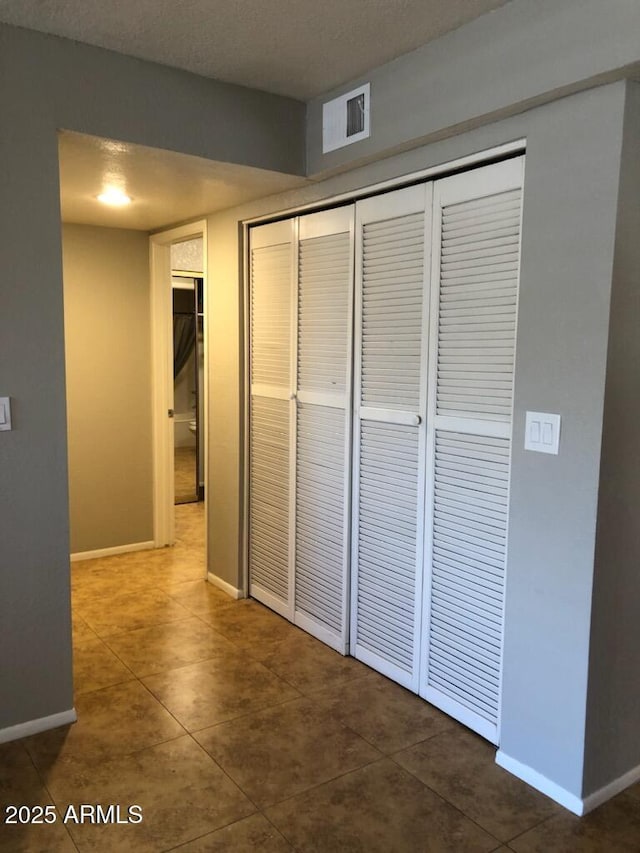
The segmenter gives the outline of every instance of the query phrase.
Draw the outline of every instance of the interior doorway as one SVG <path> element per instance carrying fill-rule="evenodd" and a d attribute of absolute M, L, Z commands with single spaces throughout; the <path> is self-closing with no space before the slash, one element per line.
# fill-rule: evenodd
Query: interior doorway
<path fill-rule="evenodd" d="M 201 237 L 171 245 L 173 332 L 174 416 L 174 504 L 197 503 L 204 500 L 204 369 L 204 283 L 202 257 L 203 241 Z"/>
<path fill-rule="evenodd" d="M 207 378 L 207 352 L 206 221 L 201 221 L 154 234 L 150 237 L 151 265 L 152 349 L 152 395 L 154 450 L 154 535 L 156 548 L 173 544 L 175 539 L 175 504 L 203 502 L 206 519 L 206 489 L 208 465 L 207 440 L 208 385 Z"/>

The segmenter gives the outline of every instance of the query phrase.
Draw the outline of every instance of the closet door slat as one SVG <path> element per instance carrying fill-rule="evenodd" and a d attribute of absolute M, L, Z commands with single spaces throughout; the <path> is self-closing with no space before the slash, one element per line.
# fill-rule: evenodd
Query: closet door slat
<path fill-rule="evenodd" d="M 352 557 L 352 653 L 367 664 L 416 692 L 418 688 L 420 605 L 422 578 L 422 541 L 426 397 L 423 380 L 426 360 L 425 236 L 428 231 L 430 187 L 422 185 L 356 204 L 356 295 L 355 352 L 354 507 Z"/>
<path fill-rule="evenodd" d="M 291 487 L 291 440 L 293 431 L 292 374 L 292 296 L 294 292 L 294 231 L 292 221 L 254 227 L 250 233 L 250 335 L 249 366 L 251 386 L 249 425 L 249 591 L 252 596 L 288 618 L 292 618 Z"/>
<path fill-rule="evenodd" d="M 424 697 L 496 744 L 499 736 L 505 580 L 506 568 L 514 369 L 515 359 L 523 160 L 519 158 L 439 181 L 434 186 L 434 198 L 429 415 L 431 424 L 428 453 L 429 491 L 426 554 L 430 571 L 424 611 L 425 648 L 420 691 Z"/>
<path fill-rule="evenodd" d="M 351 336 L 353 288 L 353 207 L 338 209 L 299 218 L 296 363 L 297 391 L 295 461 L 296 470 L 294 583 L 294 622 L 343 654 L 348 651 L 348 592 L 350 533 L 350 514 L 352 341 Z"/>

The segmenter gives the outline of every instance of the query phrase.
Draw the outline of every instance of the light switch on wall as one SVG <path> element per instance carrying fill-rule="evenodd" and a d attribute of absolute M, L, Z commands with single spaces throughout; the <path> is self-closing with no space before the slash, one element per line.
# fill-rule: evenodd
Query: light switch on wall
<path fill-rule="evenodd" d="M 524 448 L 528 450 L 557 455 L 559 451 L 559 445 L 561 418 L 559 414 L 532 412 L 526 411 L 525 439 Z"/>
<path fill-rule="evenodd" d="M 10 397 L 0 397 L 0 431 L 5 430 L 12 430 L 11 421 L 11 416 Z"/>

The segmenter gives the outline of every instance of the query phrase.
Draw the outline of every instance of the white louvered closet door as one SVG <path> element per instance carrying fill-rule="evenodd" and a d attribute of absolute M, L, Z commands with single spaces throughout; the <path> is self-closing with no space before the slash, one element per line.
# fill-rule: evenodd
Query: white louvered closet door
<path fill-rule="evenodd" d="M 426 641 L 420 694 L 492 742 L 498 743 L 501 685 L 503 627 L 516 325 L 519 270 L 523 158 L 518 158 L 435 182 L 434 199 L 428 459 L 429 488 L 426 557 L 426 566 L 431 568 L 427 583 L 424 618 Z"/>
<path fill-rule="evenodd" d="M 295 623 L 342 653 L 348 651 L 348 582 L 349 574 L 351 435 L 353 247 L 354 207 L 350 206 L 300 217 L 298 227 L 298 274 L 296 435 L 295 460 Z"/>
<path fill-rule="evenodd" d="M 352 544 L 352 653 L 362 661 L 417 693 L 422 579 L 424 504 L 426 384 L 424 377 L 426 362 L 427 298 L 425 294 L 425 274 L 429 260 L 425 238 L 430 232 L 431 185 L 420 185 L 362 201 L 356 205 L 356 312 L 355 335 L 354 498 Z"/>
<path fill-rule="evenodd" d="M 250 380 L 249 561 L 250 595 L 289 619 L 293 618 L 293 578 L 291 506 L 293 498 L 291 484 L 294 407 L 292 331 L 294 327 L 292 314 L 295 310 L 295 285 L 294 220 L 254 227 L 250 234 Z"/>

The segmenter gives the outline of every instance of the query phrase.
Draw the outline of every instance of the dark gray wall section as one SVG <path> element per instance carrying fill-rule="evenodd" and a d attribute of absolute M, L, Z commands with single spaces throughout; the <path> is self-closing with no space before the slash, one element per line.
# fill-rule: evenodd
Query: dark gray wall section
<path fill-rule="evenodd" d="M 592 582 L 598 490 L 601 429 L 625 84 L 621 82 L 560 101 L 536 111 L 542 119 L 527 131 L 520 294 L 516 372 L 503 681 L 502 750 L 575 795 L 581 796 Z M 523 450 L 526 410 L 560 413 L 562 420 L 559 456 L 552 456 Z"/>
<path fill-rule="evenodd" d="M 584 791 L 587 795 L 640 765 L 640 552 L 640 203 L 640 85 L 629 83 L 627 89 L 613 280 L 605 403 L 594 587 L 587 729 L 587 750 Z"/>
<path fill-rule="evenodd" d="M 629 76 L 629 67 L 640 64 L 640 3 L 633 0 L 514 0 L 502 7 L 429 44 L 380 67 L 365 76 L 308 104 L 308 175 L 314 175 L 354 165 L 406 147 L 456 133 L 580 89 Z M 371 81 L 371 138 L 322 155 L 322 103 L 364 81 Z"/>
<path fill-rule="evenodd" d="M 0 394 L 12 396 L 13 431 L 0 434 L 0 728 L 67 710 L 72 706 L 67 471 L 65 415 L 64 350 L 57 147 L 51 112 L 46 103 L 33 111 L 31 81 L 24 76 L 7 96 L 5 70 L 1 72 L 0 112 L 3 127 L 0 136 L 0 254 L 3 266 L 0 293 Z"/>
<path fill-rule="evenodd" d="M 10 80 L 24 73 L 24 66 L 29 65 L 29 73 L 38 85 L 38 102 L 53 111 L 57 127 L 239 164 L 299 175 L 304 174 L 305 105 L 294 100 L 208 79 L 189 73 L 75 42 L 22 29 L 0 25 L 0 40 Z"/>
<path fill-rule="evenodd" d="M 0 435 L 0 729 L 69 709 L 72 705 L 69 587 L 69 554 L 63 315 L 57 146 L 56 128 L 65 128 L 236 163 L 301 174 L 304 161 L 304 106 L 297 102 L 220 83 L 60 39 L 4 26 L 0 28 L 0 197 L 0 254 L 4 266 L 0 291 L 0 394 L 13 397 L 15 429 Z"/>

